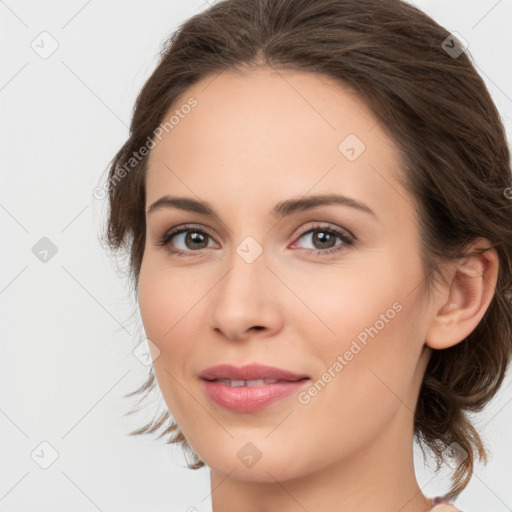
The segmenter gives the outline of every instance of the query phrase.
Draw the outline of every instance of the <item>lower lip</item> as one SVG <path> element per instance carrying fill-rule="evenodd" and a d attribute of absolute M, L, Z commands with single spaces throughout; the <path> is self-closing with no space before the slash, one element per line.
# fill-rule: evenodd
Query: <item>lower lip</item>
<path fill-rule="evenodd" d="M 261 386 L 244 386 L 234 387 L 218 382 L 201 379 L 202 383 L 207 394 L 211 400 L 220 406 L 230 410 L 242 412 L 250 412 L 260 410 L 279 400 L 284 398 L 297 392 L 310 382 L 310 379 L 295 381 L 280 382 Z"/>

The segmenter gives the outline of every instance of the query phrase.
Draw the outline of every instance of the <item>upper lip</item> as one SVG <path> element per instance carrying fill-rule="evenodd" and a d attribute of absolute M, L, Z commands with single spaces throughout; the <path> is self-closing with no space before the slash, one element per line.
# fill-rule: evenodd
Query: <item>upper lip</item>
<path fill-rule="evenodd" d="M 250 364 L 245 366 L 239 367 L 228 364 L 220 364 L 203 370 L 198 377 L 208 380 L 223 379 L 242 380 L 246 381 L 248 380 L 271 379 L 290 381 L 294 381 L 310 377 L 303 374 L 297 374 L 281 368 L 257 364 Z"/>

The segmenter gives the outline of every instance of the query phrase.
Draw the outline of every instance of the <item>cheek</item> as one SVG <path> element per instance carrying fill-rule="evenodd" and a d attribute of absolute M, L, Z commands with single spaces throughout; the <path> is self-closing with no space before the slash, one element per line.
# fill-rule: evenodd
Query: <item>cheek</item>
<path fill-rule="evenodd" d="M 153 358 L 153 366 L 156 377 L 163 396 L 169 407 L 173 411 L 178 409 L 176 401 L 179 397 L 179 390 L 175 378 L 182 382 L 181 376 L 186 370 L 186 365 L 191 361 L 190 354 L 194 346 L 189 341 L 195 337 L 190 330 L 194 328 L 192 322 L 194 301 L 190 286 L 183 288 L 173 275 L 165 272 L 156 265 L 147 260 L 141 267 L 138 290 L 139 306 L 142 322 L 146 336 L 157 348 L 152 351 L 158 355 Z M 186 294 L 178 290 L 190 290 Z"/>
<path fill-rule="evenodd" d="M 304 329 L 302 339 L 306 341 L 311 340 L 310 345 L 304 347 L 305 352 L 316 352 L 325 363 L 329 362 L 321 354 L 332 356 L 332 352 L 341 353 L 350 348 L 351 341 L 358 336 L 362 344 L 375 335 L 380 338 L 384 332 L 390 330 L 388 326 L 395 322 L 400 315 L 405 289 L 403 275 L 376 255 L 371 261 L 359 261 L 342 266 L 334 266 L 325 272 L 320 272 L 306 279 L 299 279 L 290 274 L 285 275 L 285 281 L 294 283 L 294 293 L 301 299 L 301 303 L 294 302 L 295 310 L 287 309 L 291 323 L 297 324 L 296 319 L 300 317 L 300 324 Z M 380 272 L 380 268 L 386 268 L 386 273 Z"/>
<path fill-rule="evenodd" d="M 304 324 L 300 338 L 309 341 L 304 350 L 309 352 L 312 361 L 321 361 L 317 368 L 318 391 L 312 390 L 311 403 L 316 402 L 317 411 L 338 410 L 338 417 L 348 418 L 349 427 L 347 433 L 366 417 L 369 411 L 376 415 L 384 415 L 401 404 L 396 395 L 407 400 L 422 347 L 421 316 L 418 293 L 411 293 L 414 283 L 419 281 L 421 274 L 420 266 L 413 262 L 400 266 L 390 260 L 371 266 L 365 266 L 365 272 L 344 272 L 342 278 L 317 282 L 317 292 L 309 294 L 309 306 L 323 322 Z M 385 274 L 377 269 L 386 268 Z"/>
<path fill-rule="evenodd" d="M 318 346 L 317 354 L 324 362 L 324 366 L 317 375 L 312 385 L 300 399 L 296 408 L 294 419 L 301 427 L 302 433 L 316 440 L 314 454 L 304 462 L 308 467 L 316 463 L 319 452 L 325 462 L 354 454 L 377 437 L 400 411 L 408 417 L 413 414 L 415 393 L 411 393 L 418 357 L 408 336 L 412 334 L 405 316 L 407 312 L 405 307 L 379 331 L 359 329 L 359 325 L 366 325 L 361 316 L 356 320 L 347 316 L 346 323 L 357 336 L 336 336 L 336 342 L 324 342 Z M 294 440 L 294 431 L 292 425 L 284 425 L 280 434 L 284 443 L 288 439 Z M 366 344 L 359 340 L 365 337 L 356 338 L 359 333 L 367 333 Z M 367 311 L 366 317 L 371 320 L 373 311 Z M 340 333 L 343 326 L 339 319 Z"/>
<path fill-rule="evenodd" d="M 156 343 L 160 350 L 165 351 L 171 346 L 171 340 L 173 345 L 180 340 L 182 336 L 177 336 L 177 332 L 187 328 L 193 316 L 193 307 L 201 298 L 201 287 L 191 280 L 190 272 L 181 272 L 175 269 L 166 269 L 156 258 L 149 256 L 143 260 L 140 271 L 138 288 L 139 308 L 147 337 Z"/>
<path fill-rule="evenodd" d="M 187 372 L 188 365 L 193 358 L 194 345 L 189 341 L 198 337 L 193 331 L 197 326 L 197 321 L 193 321 L 193 306 L 200 299 L 194 297 L 195 293 L 190 285 L 190 278 L 179 280 L 179 273 L 169 273 L 148 259 L 142 264 L 139 278 L 138 295 L 141 318 L 147 338 L 158 348 L 158 356 L 153 358 L 153 367 L 160 391 L 174 419 L 181 424 L 186 424 L 190 407 L 190 397 L 183 390 L 179 383 L 183 383 L 183 377 Z M 187 290 L 184 294 L 181 290 Z"/>

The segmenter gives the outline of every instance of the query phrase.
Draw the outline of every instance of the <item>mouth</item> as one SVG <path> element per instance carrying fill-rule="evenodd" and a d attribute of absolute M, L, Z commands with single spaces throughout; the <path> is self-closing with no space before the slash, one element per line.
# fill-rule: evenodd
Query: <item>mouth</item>
<path fill-rule="evenodd" d="M 241 386 L 240 382 L 246 382 L 254 386 L 261 385 L 260 381 L 264 381 L 264 384 L 271 384 L 282 381 L 292 382 L 310 377 L 304 374 L 295 373 L 282 368 L 252 363 L 241 367 L 230 364 L 221 364 L 207 368 L 199 374 L 200 378 L 210 381 L 229 381 L 235 385 Z"/>
<path fill-rule="evenodd" d="M 305 377 L 294 380 L 264 379 L 239 380 L 235 379 L 215 379 L 209 380 L 201 378 L 200 380 L 205 394 L 213 404 L 231 412 L 255 412 L 269 407 L 273 404 L 284 403 L 286 398 L 291 399 L 293 395 L 296 395 L 312 382 L 312 379 Z"/>
<path fill-rule="evenodd" d="M 286 369 L 254 363 L 240 367 L 229 364 L 222 364 L 207 368 L 198 375 L 205 393 L 212 403 L 225 409 L 238 412 L 254 412 L 270 406 L 274 403 L 299 392 L 312 380 L 309 376 L 292 372 Z"/>
<path fill-rule="evenodd" d="M 226 378 L 216 379 L 202 379 L 208 382 L 215 382 L 231 387 L 254 387 L 270 385 L 284 383 L 293 383 L 306 380 L 311 380 L 307 377 L 290 380 L 278 379 L 254 379 L 250 380 L 230 379 Z"/>

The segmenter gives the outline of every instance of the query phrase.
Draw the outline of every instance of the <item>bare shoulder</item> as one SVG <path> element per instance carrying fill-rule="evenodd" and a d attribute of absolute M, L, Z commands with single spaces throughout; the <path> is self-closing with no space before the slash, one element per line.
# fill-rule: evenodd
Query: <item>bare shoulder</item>
<path fill-rule="evenodd" d="M 431 512 L 462 512 L 462 511 L 454 506 L 449 504 L 440 504 L 431 509 Z"/>

